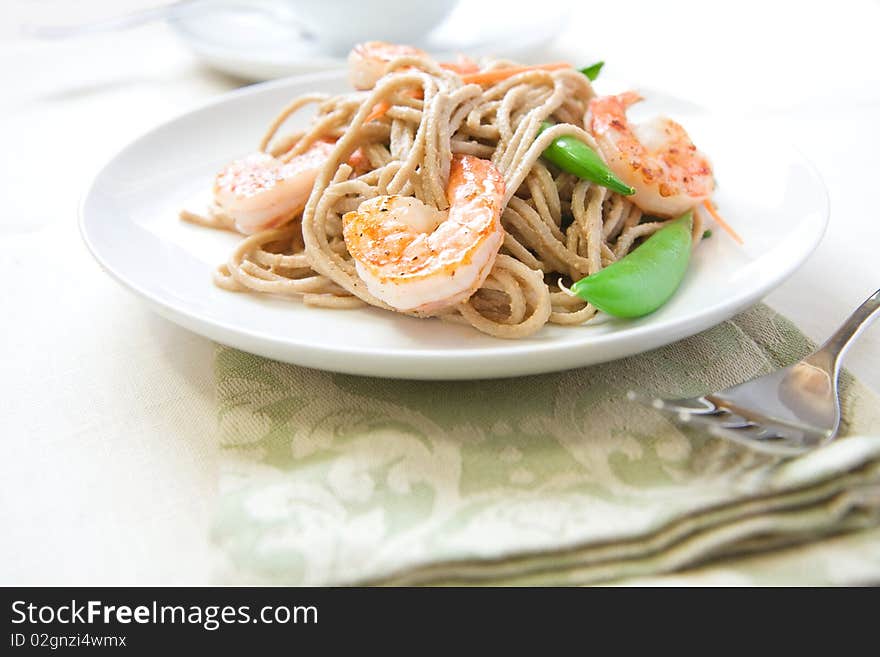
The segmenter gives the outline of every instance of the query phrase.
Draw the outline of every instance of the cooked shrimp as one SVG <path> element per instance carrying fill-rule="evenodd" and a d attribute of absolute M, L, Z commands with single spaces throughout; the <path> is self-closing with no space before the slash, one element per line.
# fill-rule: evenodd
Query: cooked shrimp
<path fill-rule="evenodd" d="M 413 46 L 393 44 L 379 41 L 373 41 L 355 45 L 348 57 L 350 83 L 358 90 L 367 90 L 373 88 L 378 80 L 386 73 L 388 64 L 394 59 L 405 56 L 422 57 L 429 57 L 426 52 Z M 472 74 L 479 71 L 479 66 L 474 60 L 464 55 L 458 55 L 456 61 L 440 63 L 440 67 L 459 74 Z"/>
<path fill-rule="evenodd" d="M 355 45 L 348 57 L 350 83 L 357 89 L 364 90 L 373 88 L 378 80 L 386 73 L 388 63 L 397 58 L 407 56 L 426 57 L 427 53 L 420 49 L 411 46 L 392 44 L 379 41 L 371 41 Z"/>
<path fill-rule="evenodd" d="M 714 179 L 711 164 L 705 155 L 698 150 L 682 126 L 666 117 L 657 117 L 652 120 L 638 125 L 629 123 L 626 116 L 627 107 L 642 99 L 636 92 L 628 92 L 615 96 L 596 97 L 589 102 L 589 129 L 595 138 L 609 166 L 616 175 L 637 191 L 631 200 L 644 211 L 662 216 L 674 216 L 682 213 L 709 198 L 714 190 Z"/>
<path fill-rule="evenodd" d="M 303 211 L 312 189 L 318 171 L 328 158 L 334 147 L 332 143 L 321 141 L 316 143 L 303 153 L 284 162 L 266 153 L 256 153 L 231 163 L 216 176 L 214 187 L 214 199 L 218 206 L 233 218 L 236 226 L 242 233 L 251 234 L 265 229 L 277 227 Z"/>
<path fill-rule="evenodd" d="M 471 58 L 462 54 L 458 54 L 455 62 L 444 62 L 439 64 L 441 68 L 457 73 L 460 75 L 477 73 L 480 69 L 479 65 Z"/>
<path fill-rule="evenodd" d="M 381 196 L 363 202 L 358 209 L 343 216 L 343 232 L 346 245 L 354 259 L 358 274 L 373 295 L 398 310 L 431 313 L 467 299 L 482 285 L 493 265 L 504 235 L 500 221 L 505 185 L 501 173 L 488 161 L 467 155 L 457 155 L 453 157 L 446 194 L 451 207 L 446 211 L 438 211 L 411 197 Z"/>

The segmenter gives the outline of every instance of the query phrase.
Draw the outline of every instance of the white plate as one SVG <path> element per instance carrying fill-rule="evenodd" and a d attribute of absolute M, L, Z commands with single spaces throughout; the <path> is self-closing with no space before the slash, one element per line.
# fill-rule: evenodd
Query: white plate
<path fill-rule="evenodd" d="M 327 370 L 388 377 L 438 379 L 503 377 L 560 370 L 611 360 L 648 350 L 699 332 L 747 308 L 780 283 L 806 259 L 821 239 L 828 217 L 827 191 L 814 169 L 797 151 L 745 127 L 695 113 L 682 117 L 697 144 L 712 156 L 719 182 L 717 202 L 745 239 L 745 247 L 737 246 L 719 229 L 699 246 L 683 284 L 671 301 L 652 315 L 633 321 L 607 319 L 578 327 L 547 326 L 531 338 L 509 341 L 493 338 L 468 327 L 406 317 L 375 309 L 333 310 L 307 307 L 295 300 L 223 291 L 211 283 L 211 271 L 226 258 L 240 237 L 183 223 L 177 219 L 178 208 L 207 192 L 216 171 L 231 158 L 253 150 L 270 119 L 291 97 L 309 91 L 340 92 L 345 86 L 342 74 L 326 73 L 258 85 L 223 96 L 149 132 L 122 150 L 97 175 L 81 206 L 81 230 L 86 243 L 103 268 L 168 319 L 219 342 L 271 358 Z M 689 104 L 664 100 L 659 108 L 681 117 Z"/>
<path fill-rule="evenodd" d="M 194 52 L 209 65 L 227 73 L 251 80 L 267 80 L 287 76 L 334 69 L 345 65 L 345 57 L 326 52 L 315 41 L 304 38 L 295 26 L 288 26 L 259 13 L 242 14 L 233 2 L 229 6 L 219 3 L 216 8 L 188 15 L 184 14 L 169 23 Z M 415 39 L 410 45 L 418 46 L 442 59 L 453 59 L 456 53 L 466 53 L 473 57 L 491 56 L 526 61 L 560 31 L 569 12 L 569 3 L 558 0 L 545 0 L 540 11 L 534 11 L 534 4 L 527 0 L 461 0 L 444 21 L 422 39 Z M 527 22 L 520 20 L 525 12 L 531 17 Z"/>

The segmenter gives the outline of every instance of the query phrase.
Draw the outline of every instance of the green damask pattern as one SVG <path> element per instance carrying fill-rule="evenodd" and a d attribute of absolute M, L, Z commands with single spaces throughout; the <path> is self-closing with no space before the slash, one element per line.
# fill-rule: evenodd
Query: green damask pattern
<path fill-rule="evenodd" d="M 301 584 L 397 583 L 585 584 L 659 575 L 732 555 L 755 553 L 880 524 L 880 411 L 874 396 L 850 377 L 845 380 L 845 438 L 800 459 L 787 462 L 676 427 L 654 411 L 626 401 L 627 389 L 686 396 L 729 385 L 796 360 L 812 347 L 794 326 L 762 305 L 708 331 L 668 347 L 612 363 L 562 373 L 513 379 L 460 382 L 395 381 L 333 374 L 282 364 L 220 346 L 216 366 L 223 463 L 221 498 L 212 533 L 223 557 L 219 576 L 226 581 Z M 880 577 L 880 563 L 867 561 L 864 577 Z"/>

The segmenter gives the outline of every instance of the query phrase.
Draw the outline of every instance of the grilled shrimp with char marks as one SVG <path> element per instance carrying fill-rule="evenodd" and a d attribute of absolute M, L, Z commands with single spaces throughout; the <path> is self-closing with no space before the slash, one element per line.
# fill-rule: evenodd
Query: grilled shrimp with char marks
<path fill-rule="evenodd" d="M 363 202 L 358 209 L 343 216 L 343 232 L 346 245 L 354 260 L 358 274 L 371 294 L 398 310 L 431 314 L 467 299 L 482 285 L 493 265 L 504 236 L 500 218 L 505 187 L 502 175 L 491 162 L 467 155 L 456 155 L 452 161 L 446 193 L 450 206 L 447 211 L 439 211 L 412 197 L 380 196 Z"/>
<path fill-rule="evenodd" d="M 634 92 L 628 92 L 615 96 L 596 97 L 589 102 L 588 128 L 595 138 L 609 166 L 618 177 L 637 191 L 631 200 L 645 212 L 668 217 L 677 216 L 709 198 L 714 191 L 714 179 L 711 165 L 707 157 L 698 150 L 683 127 L 669 118 L 658 117 L 640 124 L 630 124 L 626 116 L 626 109 L 643 98 Z"/>

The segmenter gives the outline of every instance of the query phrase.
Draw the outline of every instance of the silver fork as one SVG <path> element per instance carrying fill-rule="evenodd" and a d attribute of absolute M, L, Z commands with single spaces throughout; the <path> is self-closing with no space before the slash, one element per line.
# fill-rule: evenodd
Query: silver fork
<path fill-rule="evenodd" d="M 838 393 L 838 378 L 843 354 L 856 337 L 880 314 L 880 289 L 855 310 L 839 329 L 816 351 L 796 364 L 769 374 L 717 392 L 693 398 L 671 399 L 648 398 L 633 392 L 628 393 L 630 399 L 642 401 L 671 416 L 679 422 L 705 428 L 713 435 L 730 439 L 761 451 L 784 455 L 796 455 L 828 442 L 837 435 L 841 417 Z"/>

